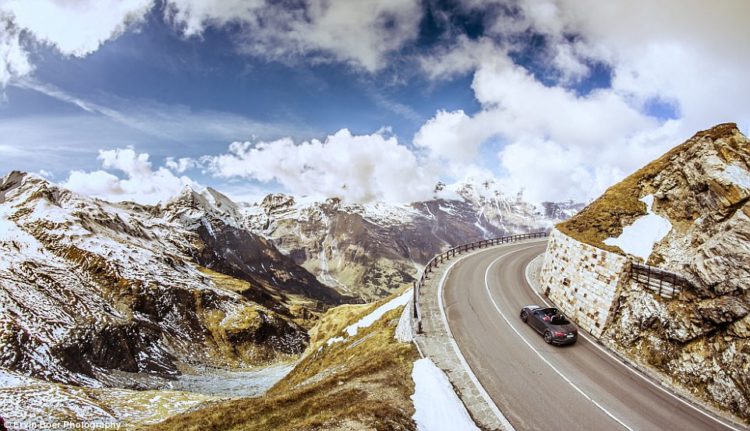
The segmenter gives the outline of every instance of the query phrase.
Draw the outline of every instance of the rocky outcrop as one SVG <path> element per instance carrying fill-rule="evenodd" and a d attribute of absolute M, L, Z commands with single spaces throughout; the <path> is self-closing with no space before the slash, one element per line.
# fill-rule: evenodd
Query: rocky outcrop
<path fill-rule="evenodd" d="M 91 386 L 134 386 L 128 375 L 148 375 L 168 378 L 189 367 L 203 365 L 223 367 L 260 364 L 302 353 L 309 340 L 304 326 L 319 311 L 341 301 L 341 295 L 317 282 L 316 278 L 284 256 L 267 241 L 229 225 L 216 224 L 219 241 L 212 241 L 199 227 L 213 216 L 201 215 L 196 226 L 191 218 L 171 217 L 195 210 L 175 202 L 169 209 L 131 204 L 113 204 L 76 195 L 39 177 L 13 172 L 0 181 L 0 354 L 0 366 L 50 381 Z M 213 195 L 214 207 L 227 214 L 235 209 Z M 206 265 L 229 275 L 206 270 Z"/>
<path fill-rule="evenodd" d="M 750 419 L 750 387 L 748 383 L 750 352 L 747 324 L 750 307 L 750 141 L 732 124 L 723 124 L 698 134 L 616 185 L 572 219 L 559 225 L 560 230 L 582 242 L 623 254 L 619 248 L 605 245 L 604 240 L 618 236 L 649 210 L 639 199 L 653 194 L 653 213 L 669 221 L 671 228 L 668 234 L 654 243 L 647 263 L 685 276 L 694 287 L 685 289 L 675 300 L 662 298 L 632 282 L 625 284 L 618 301 L 617 311 L 603 336 L 606 342 L 641 362 L 656 368 L 699 396 L 746 419 Z"/>
<path fill-rule="evenodd" d="M 227 197 L 210 188 L 205 193 L 210 199 L 188 188 L 181 194 L 167 203 L 163 209 L 159 207 L 159 213 L 164 215 L 168 220 L 177 221 L 198 236 L 200 245 L 193 253 L 197 263 L 213 270 L 247 281 L 256 286 L 273 287 L 284 293 L 298 295 L 319 301 L 318 309 L 323 310 L 328 305 L 333 305 L 351 301 L 332 288 L 319 282 L 316 277 L 300 266 L 290 257 L 281 253 L 272 242 L 244 228 L 244 216 L 241 209 Z"/>

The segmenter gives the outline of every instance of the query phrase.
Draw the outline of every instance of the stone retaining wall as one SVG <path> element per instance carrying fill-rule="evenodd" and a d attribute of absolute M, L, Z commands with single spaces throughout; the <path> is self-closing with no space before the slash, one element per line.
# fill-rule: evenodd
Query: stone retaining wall
<path fill-rule="evenodd" d="M 598 338 L 605 328 L 611 315 L 621 280 L 625 278 L 625 271 L 628 260 L 623 256 L 602 250 L 571 238 L 555 229 L 551 233 L 545 258 L 541 271 L 540 280 L 543 291 L 565 314 L 575 321 L 577 325 Z"/>

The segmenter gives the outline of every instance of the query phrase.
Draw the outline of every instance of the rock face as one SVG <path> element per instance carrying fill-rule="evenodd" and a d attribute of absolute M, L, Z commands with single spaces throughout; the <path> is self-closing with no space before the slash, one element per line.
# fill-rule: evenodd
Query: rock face
<path fill-rule="evenodd" d="M 133 204 L 114 204 L 81 197 L 35 176 L 13 171 L 0 182 L 0 366 L 51 381 L 91 386 L 131 386 L 133 374 L 169 377 L 192 365 L 237 366 L 263 363 L 304 351 L 308 341 L 304 322 L 316 312 L 344 299 L 276 250 L 267 240 L 225 223 L 221 205 L 188 204 L 182 196 L 164 207 L 146 207 Z M 217 273 L 201 267 L 213 267 Z"/>
<path fill-rule="evenodd" d="M 450 186 L 438 186 L 434 200 L 403 205 L 383 204 L 346 204 L 337 199 L 329 199 L 323 202 L 299 202 L 293 197 L 280 194 L 269 195 L 259 204 L 248 209 L 247 228 L 270 239 L 296 262 L 317 276 L 320 281 L 337 289 L 345 295 L 352 295 L 368 301 L 383 297 L 411 283 L 421 267 L 434 255 L 451 246 L 482 239 L 546 229 L 556 222 L 576 211 L 576 204 L 547 204 L 549 218 L 519 197 L 512 199 L 506 198 L 492 181 L 479 183 L 462 183 Z"/>
<path fill-rule="evenodd" d="M 750 302 L 750 141 L 732 124 L 722 124 L 695 136 L 610 189 L 600 198 L 576 216 L 559 226 L 562 232 L 588 244 L 622 253 L 619 249 L 603 245 L 604 240 L 618 235 L 647 211 L 639 199 L 647 195 L 654 195 L 653 211 L 671 222 L 672 230 L 655 244 L 647 263 L 684 275 L 696 288 L 684 291 L 675 301 L 661 298 L 631 282 L 620 294 L 618 312 L 603 336 L 611 345 L 660 370 L 694 393 L 746 419 L 750 419 L 750 340 L 748 330 Z"/>

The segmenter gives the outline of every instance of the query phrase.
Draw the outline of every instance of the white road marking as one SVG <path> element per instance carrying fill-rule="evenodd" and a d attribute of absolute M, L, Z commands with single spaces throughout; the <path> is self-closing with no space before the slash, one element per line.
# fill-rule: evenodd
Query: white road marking
<path fill-rule="evenodd" d="M 484 278 L 486 291 L 493 305 L 498 313 L 508 325 L 525 344 L 546 364 L 566 382 L 584 397 L 590 401 L 598 408 L 608 416 L 628 430 L 633 431 L 633 429 L 627 425 L 581 389 L 551 363 L 537 350 L 529 342 L 515 327 L 500 309 L 490 291 L 488 279 L 490 269 L 499 261 L 515 253 L 526 250 L 534 247 L 528 247 L 516 250 L 498 257 L 489 264 L 486 270 Z"/>
<path fill-rule="evenodd" d="M 443 322 L 449 336 L 450 343 L 462 366 L 467 372 L 471 380 L 484 400 L 488 404 L 495 415 L 500 422 L 502 427 L 508 431 L 515 431 L 515 429 L 498 407 L 481 384 L 461 352 L 456 342 L 447 319 L 444 308 L 443 295 L 443 288 L 448 275 L 456 264 L 466 258 L 482 252 L 481 249 L 479 252 L 468 254 L 458 259 L 451 263 L 441 278 L 438 287 L 438 304 Z"/>
<path fill-rule="evenodd" d="M 715 421 L 735 431 L 741 431 L 743 430 L 712 415 L 700 408 L 685 400 L 671 392 L 649 378 L 645 376 L 639 371 L 622 362 L 622 360 L 611 353 L 597 342 L 588 337 L 586 334 L 579 330 L 579 336 L 581 336 L 592 345 L 611 358 L 618 364 L 622 365 L 629 371 L 651 385 L 690 408 Z M 528 286 L 542 302 L 550 306 L 557 306 L 546 298 L 541 295 L 536 289 L 534 289 L 528 275 L 528 271 L 524 270 L 524 275 Z"/>

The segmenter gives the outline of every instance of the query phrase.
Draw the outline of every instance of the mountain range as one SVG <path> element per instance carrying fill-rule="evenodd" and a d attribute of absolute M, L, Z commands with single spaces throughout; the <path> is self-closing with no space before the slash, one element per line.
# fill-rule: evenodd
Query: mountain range
<path fill-rule="evenodd" d="M 309 344 L 308 330 L 325 310 L 338 304 L 367 302 L 382 298 L 412 283 L 419 267 L 438 251 L 462 242 L 547 228 L 582 207 L 573 203 L 547 204 L 540 210 L 518 196 L 508 200 L 492 182 L 437 186 L 435 200 L 408 204 L 347 204 L 338 199 L 319 201 L 273 193 L 257 204 L 237 203 L 213 189 L 197 190 L 187 187 L 171 199 L 151 207 L 130 202 L 113 203 L 76 194 L 35 175 L 12 171 L 0 181 L 0 299 L 0 367 L 44 380 L 93 387 L 152 388 L 196 367 L 242 367 L 267 364 L 297 357 Z"/>

